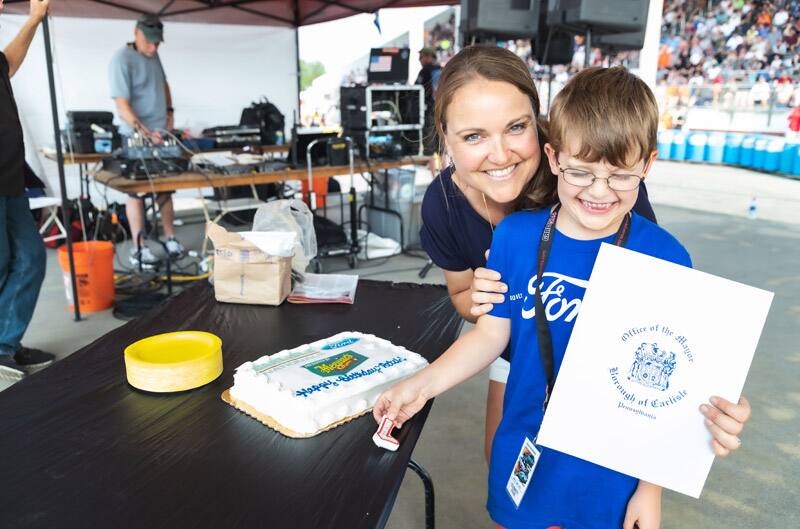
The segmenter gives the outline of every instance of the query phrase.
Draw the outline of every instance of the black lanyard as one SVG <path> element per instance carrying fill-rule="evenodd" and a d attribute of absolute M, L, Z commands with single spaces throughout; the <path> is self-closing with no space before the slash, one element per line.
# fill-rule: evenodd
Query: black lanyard
<path fill-rule="evenodd" d="M 554 358 L 551 332 L 547 322 L 541 288 L 545 267 L 550 255 L 553 235 L 560 207 L 559 203 L 552 211 L 548 220 L 543 229 L 540 239 L 537 258 L 537 276 L 534 293 L 536 326 L 539 349 L 542 364 L 546 377 L 546 387 L 542 410 L 545 411 L 549 401 L 550 393 L 555 381 Z M 614 244 L 618 246 L 625 246 L 630 232 L 631 216 L 629 212 L 624 218 L 615 237 Z"/>

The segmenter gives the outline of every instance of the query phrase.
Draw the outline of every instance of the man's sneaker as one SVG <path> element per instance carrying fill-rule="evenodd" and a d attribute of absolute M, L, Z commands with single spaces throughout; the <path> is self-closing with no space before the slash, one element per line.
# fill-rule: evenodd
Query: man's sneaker
<path fill-rule="evenodd" d="M 24 368 L 18 364 L 11 355 L 5 354 L 0 354 L 0 379 L 10 381 L 18 381 L 24 378 L 27 374 Z"/>
<path fill-rule="evenodd" d="M 55 355 L 37 349 L 29 348 L 22 346 L 15 354 L 13 359 L 17 364 L 26 368 L 41 368 L 49 365 L 53 363 L 55 359 Z"/>
<path fill-rule="evenodd" d="M 141 264 L 142 269 L 153 269 L 160 261 L 147 246 L 143 246 L 139 249 L 135 248 L 131 248 L 130 255 L 130 264 L 133 266 L 138 268 Z"/>
<path fill-rule="evenodd" d="M 179 259 L 183 257 L 186 253 L 185 249 L 182 244 L 173 237 L 170 237 L 166 242 L 166 248 L 168 253 L 171 258 L 175 259 Z"/>

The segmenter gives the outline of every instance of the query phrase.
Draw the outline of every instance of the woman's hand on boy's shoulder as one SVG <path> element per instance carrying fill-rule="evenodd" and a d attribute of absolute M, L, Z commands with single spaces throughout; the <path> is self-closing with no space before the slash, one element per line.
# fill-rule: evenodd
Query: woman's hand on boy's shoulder
<path fill-rule="evenodd" d="M 700 409 L 701 413 L 706 417 L 705 424 L 713 436 L 712 448 L 717 456 L 723 457 L 738 449 L 741 445 L 740 434 L 744 428 L 745 424 L 751 416 L 751 407 L 746 398 L 742 396 L 737 404 L 720 397 L 714 396 L 709 399 L 710 404 L 701 404 Z"/>
<path fill-rule="evenodd" d="M 469 312 L 474 316 L 478 317 L 489 312 L 493 309 L 494 304 L 499 304 L 504 302 L 505 298 L 504 294 L 508 289 L 507 285 L 500 281 L 501 274 L 493 270 L 486 268 L 480 267 L 474 270 L 473 279 L 471 286 L 471 295 L 472 305 Z M 488 262 L 489 254 L 489 249 L 485 254 Z"/>

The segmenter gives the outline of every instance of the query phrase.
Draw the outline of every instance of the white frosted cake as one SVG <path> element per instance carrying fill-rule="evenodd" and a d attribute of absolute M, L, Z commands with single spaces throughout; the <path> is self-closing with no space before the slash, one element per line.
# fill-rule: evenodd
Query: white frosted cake
<path fill-rule="evenodd" d="M 413 374 L 429 363 L 421 356 L 381 338 L 356 332 L 344 332 L 329 338 L 247 362 L 236 368 L 233 386 L 230 390 L 231 403 L 285 434 L 295 437 L 310 436 L 369 411 L 381 393 L 396 382 Z"/>

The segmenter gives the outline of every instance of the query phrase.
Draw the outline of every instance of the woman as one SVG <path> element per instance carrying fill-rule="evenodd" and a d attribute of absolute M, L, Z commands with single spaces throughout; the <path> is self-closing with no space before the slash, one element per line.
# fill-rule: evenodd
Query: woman
<path fill-rule="evenodd" d="M 555 188 L 536 184 L 554 179 L 541 177 L 550 170 L 542 160 L 541 146 L 547 141 L 545 125 L 539 117 L 540 107 L 538 94 L 526 66 L 515 54 L 502 48 L 491 46 L 466 47 L 449 61 L 442 74 L 437 91 L 434 119 L 440 145 L 449 147 L 444 156 L 451 162 L 430 184 L 422 203 L 421 243 L 435 264 L 443 270 L 451 300 L 459 315 L 472 323 L 502 300 L 506 287 L 497 273 L 484 268 L 494 227 L 514 210 L 547 207 L 555 201 Z M 709 428 L 714 436 L 714 451 L 721 456 L 739 447 L 738 435 L 750 414 L 749 404 L 743 397 L 737 406 L 721 398 L 702 411 L 710 421 Z M 509 366 L 509 350 L 491 366 L 486 410 L 485 453 L 488 460 L 494 434 L 502 416 L 502 406 Z M 642 184 L 634 211 L 655 222 L 655 217 Z M 489 92 L 468 89 L 476 75 L 491 81 L 496 88 Z M 509 105 L 514 90 L 527 95 L 530 106 Z M 457 127 L 448 127 L 449 122 L 457 123 Z"/>

